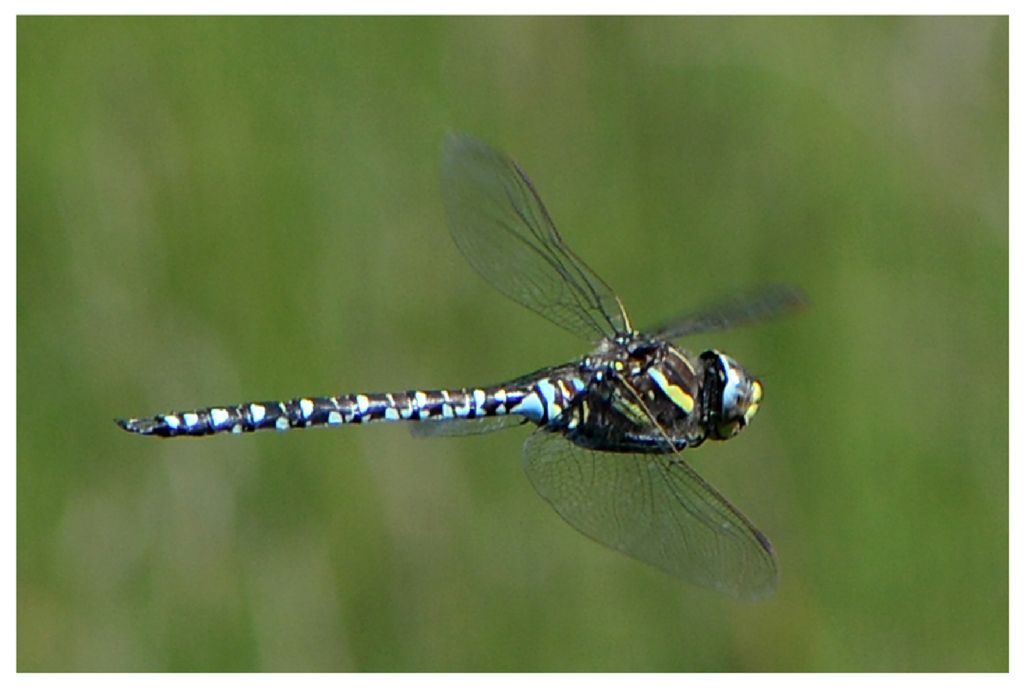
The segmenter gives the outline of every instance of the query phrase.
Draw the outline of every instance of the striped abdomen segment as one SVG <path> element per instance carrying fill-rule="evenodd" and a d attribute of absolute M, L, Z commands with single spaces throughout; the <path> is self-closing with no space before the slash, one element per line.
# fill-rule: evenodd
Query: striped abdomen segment
<path fill-rule="evenodd" d="M 141 434 L 167 437 L 252 432 L 259 430 L 287 430 L 292 428 L 327 427 L 383 421 L 456 421 L 517 414 L 542 425 L 561 411 L 583 386 L 581 382 L 542 378 L 534 382 L 513 387 L 499 386 L 488 388 L 424 391 L 376 394 L 354 394 L 335 397 L 305 397 L 284 401 L 251 402 L 233 406 L 217 406 L 190 411 L 116 421 L 123 429 Z"/>

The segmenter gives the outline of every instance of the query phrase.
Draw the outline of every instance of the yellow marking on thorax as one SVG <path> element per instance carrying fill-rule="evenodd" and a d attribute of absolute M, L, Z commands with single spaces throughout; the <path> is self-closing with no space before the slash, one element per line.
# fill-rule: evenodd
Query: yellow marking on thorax
<path fill-rule="evenodd" d="M 617 393 L 612 399 L 612 403 L 615 409 L 634 423 L 641 426 L 649 424 L 649 419 L 643 407 Z"/>
<path fill-rule="evenodd" d="M 649 376 L 672 402 L 687 414 L 690 414 L 693 410 L 695 404 L 693 397 L 680 387 L 671 383 L 666 377 L 662 371 L 656 367 L 652 367 L 647 370 Z"/>

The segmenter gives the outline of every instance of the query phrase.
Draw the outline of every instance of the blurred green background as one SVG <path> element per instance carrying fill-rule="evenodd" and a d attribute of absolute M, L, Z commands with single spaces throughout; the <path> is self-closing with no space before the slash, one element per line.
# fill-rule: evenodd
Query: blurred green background
<path fill-rule="evenodd" d="M 18 22 L 17 566 L 18 666 L 20 670 L 865 670 L 1005 671 L 1008 667 L 1007 361 L 1008 357 L 1008 26 L 1006 18 L 652 18 L 648 19 L 238 18 L 20 18 Z M 264 398 L 493 383 L 582 354 L 588 346 L 499 295 L 470 270 L 448 238 L 438 187 L 439 148 L 448 129 L 468 131 L 511 153 L 530 172 L 569 244 L 619 292 L 640 326 L 760 284 L 784 281 L 806 289 L 814 306 L 798 317 L 688 341 L 727 350 L 766 380 L 766 403 L 753 426 L 732 442 L 704 446 L 688 459 L 774 539 L 783 570 L 779 594 L 762 604 L 741 603 L 684 584 L 581 537 L 534 494 L 519 465 L 524 431 L 425 442 L 394 426 L 162 442 L 124 434 L 111 418 Z"/>

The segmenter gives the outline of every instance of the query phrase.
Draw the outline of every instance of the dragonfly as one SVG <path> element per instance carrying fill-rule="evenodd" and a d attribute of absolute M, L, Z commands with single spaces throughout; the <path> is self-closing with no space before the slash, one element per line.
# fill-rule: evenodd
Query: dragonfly
<path fill-rule="evenodd" d="M 536 189 L 522 168 L 505 154 L 469 135 L 451 132 L 445 140 L 442 167 L 442 190 L 452 238 L 469 264 L 501 293 L 592 344 L 592 350 L 581 358 L 490 386 L 300 397 L 285 401 L 257 401 L 117 420 L 122 429 L 143 435 L 175 437 L 409 421 L 415 435 L 440 437 L 477 434 L 526 425 L 535 427 L 524 443 L 523 464 L 531 484 L 566 522 L 596 541 L 689 582 L 742 599 L 761 599 L 775 591 L 779 576 L 778 560 L 768 538 L 682 458 L 682 451 L 735 437 L 755 416 L 763 399 L 763 384 L 726 353 L 712 349 L 695 355 L 673 344 L 681 338 L 774 317 L 804 304 L 801 290 L 783 285 L 767 287 L 690 313 L 643 333 L 634 329 L 619 297 L 565 244 Z"/>

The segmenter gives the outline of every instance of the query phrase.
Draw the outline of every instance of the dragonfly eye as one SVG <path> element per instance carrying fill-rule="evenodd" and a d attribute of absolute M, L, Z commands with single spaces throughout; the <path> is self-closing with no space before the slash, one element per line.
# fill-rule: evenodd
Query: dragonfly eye
<path fill-rule="evenodd" d="M 705 384 L 713 384 L 717 393 L 712 396 L 712 408 L 709 417 L 713 437 L 717 439 L 727 439 L 736 435 L 742 428 L 746 426 L 757 412 L 763 395 L 763 387 L 759 380 L 752 377 L 731 357 L 716 351 L 707 351 L 701 357 L 714 372 L 713 380 L 707 380 Z"/>

